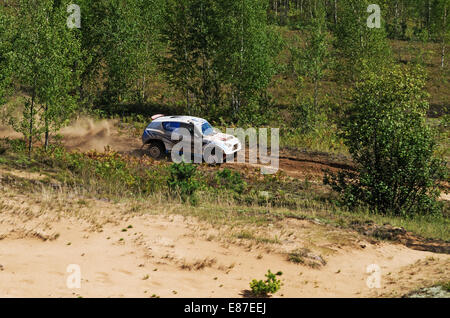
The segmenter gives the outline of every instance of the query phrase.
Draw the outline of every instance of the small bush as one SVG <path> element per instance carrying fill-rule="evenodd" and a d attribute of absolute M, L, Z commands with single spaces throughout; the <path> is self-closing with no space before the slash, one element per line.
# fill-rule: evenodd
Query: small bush
<path fill-rule="evenodd" d="M 307 249 L 298 249 L 288 254 L 288 260 L 294 263 L 299 264 L 303 264 L 305 263 L 305 259 L 310 251 Z"/>
<path fill-rule="evenodd" d="M 245 190 L 247 186 L 247 183 L 243 180 L 241 176 L 238 172 L 234 172 L 229 169 L 226 168 L 222 170 L 217 172 L 215 176 L 215 180 L 217 184 L 220 188 L 223 188 L 231 190 L 239 194 L 242 194 Z"/>
<path fill-rule="evenodd" d="M 356 165 L 356 172 L 344 171 L 337 175 L 327 174 L 323 181 L 342 195 L 342 200 L 345 205 L 352 208 L 362 203 L 381 213 L 392 213 L 398 215 L 427 214 L 439 214 L 442 210 L 442 205 L 438 202 L 440 181 L 445 179 L 447 171 L 445 162 L 433 156 L 436 150 L 435 134 L 425 121 L 428 107 L 424 90 L 425 80 L 423 72 L 406 72 L 397 67 L 378 74 L 368 72 L 356 86 L 347 118 L 343 126 L 342 136 Z"/>
<path fill-rule="evenodd" d="M 188 199 L 193 203 L 196 203 L 195 192 L 200 186 L 199 182 L 195 179 L 196 171 L 196 167 L 195 165 L 182 162 L 183 163 L 173 163 L 169 168 L 169 172 L 168 185 L 170 190 L 175 193 L 179 194 L 184 202 Z"/>
<path fill-rule="evenodd" d="M 268 294 L 273 294 L 277 292 L 281 287 L 281 281 L 276 277 L 282 275 L 282 273 L 278 271 L 275 275 L 269 270 L 268 269 L 268 273 L 265 275 L 267 279 L 264 282 L 263 280 L 259 280 L 259 281 L 255 279 L 250 283 L 250 287 L 253 294 L 257 297 L 267 297 L 270 295 Z"/>
<path fill-rule="evenodd" d="M 443 284 L 441 285 L 446 292 L 450 292 L 450 281 L 446 281 L 448 282 L 441 283 Z"/>

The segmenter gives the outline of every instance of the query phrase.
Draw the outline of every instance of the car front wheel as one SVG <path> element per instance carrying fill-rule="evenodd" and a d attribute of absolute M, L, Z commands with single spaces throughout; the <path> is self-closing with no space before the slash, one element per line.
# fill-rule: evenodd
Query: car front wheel
<path fill-rule="evenodd" d="M 155 159 L 162 159 L 165 153 L 165 148 L 163 144 L 158 142 L 152 142 L 151 144 L 150 142 L 148 149 L 149 156 Z"/>

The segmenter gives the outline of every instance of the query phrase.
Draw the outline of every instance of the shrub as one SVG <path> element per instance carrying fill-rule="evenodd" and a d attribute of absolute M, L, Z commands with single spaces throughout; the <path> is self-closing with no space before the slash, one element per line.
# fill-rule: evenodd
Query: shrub
<path fill-rule="evenodd" d="M 241 176 L 238 172 L 234 172 L 229 169 L 225 168 L 225 169 L 218 171 L 215 176 L 215 180 L 218 186 L 221 188 L 229 189 L 239 194 L 242 194 L 245 190 L 247 186 L 247 183 L 243 180 Z"/>
<path fill-rule="evenodd" d="M 298 127 L 299 131 L 304 134 L 310 132 L 315 128 L 318 117 L 318 111 L 315 107 L 313 102 L 309 99 L 305 100 L 300 100 L 298 97 L 296 104 L 291 106 L 290 109 L 293 118 L 291 123 L 292 127 Z"/>
<path fill-rule="evenodd" d="M 180 194 L 183 201 L 186 201 L 189 197 L 191 203 L 195 203 L 196 199 L 194 195 L 196 190 L 200 187 L 199 182 L 195 178 L 196 170 L 196 166 L 192 164 L 182 162 L 180 163 L 173 163 L 169 168 L 169 174 L 168 183 L 169 189 L 173 192 Z"/>
<path fill-rule="evenodd" d="M 277 292 L 281 287 L 281 281 L 276 277 L 282 275 L 282 273 L 278 271 L 275 275 L 269 270 L 268 269 L 268 273 L 265 275 L 267 279 L 265 281 L 259 280 L 259 281 L 255 279 L 250 283 L 250 287 L 253 294 L 254 295 L 258 297 L 266 297 L 270 294 L 273 294 Z"/>
<path fill-rule="evenodd" d="M 323 183 L 331 185 L 333 189 L 341 193 L 343 201 L 347 206 L 352 207 L 362 203 L 374 207 L 376 211 L 401 215 L 420 213 L 425 214 L 439 213 L 442 209 L 437 200 L 439 196 L 439 181 L 445 178 L 447 171 L 444 161 L 434 157 L 436 146 L 434 133 L 425 121 L 428 107 L 424 90 L 425 77 L 422 71 L 413 70 L 409 73 L 398 67 L 377 74 L 367 73 L 357 85 L 354 91 L 348 115 L 343 126 L 342 136 L 356 166 L 356 172 L 344 171 L 337 175 L 327 174 Z"/>
<path fill-rule="evenodd" d="M 450 292 L 450 281 L 446 281 L 448 282 L 441 283 L 443 284 L 441 285 L 446 292 Z"/>

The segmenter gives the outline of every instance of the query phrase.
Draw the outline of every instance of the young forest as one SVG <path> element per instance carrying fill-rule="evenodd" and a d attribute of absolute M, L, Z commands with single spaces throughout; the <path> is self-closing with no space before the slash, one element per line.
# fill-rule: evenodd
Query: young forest
<path fill-rule="evenodd" d="M 450 253 L 450 208 L 448 162 L 450 155 L 450 0 L 30 0 L 2 0 L 0 4 L 0 241 L 15 248 L 18 236 L 40 238 L 63 250 L 73 249 L 87 261 L 102 267 L 150 246 L 142 255 L 153 255 L 151 275 L 144 271 L 149 258 L 124 269 L 142 276 L 133 281 L 128 279 L 104 289 L 82 289 L 77 296 L 124 295 L 115 287 L 133 283 L 142 287 L 146 297 L 168 296 L 236 297 L 239 290 L 248 288 L 249 275 L 267 273 L 267 281 L 252 280 L 250 285 L 252 296 L 267 296 L 281 289 L 287 297 L 308 296 L 402 296 L 419 286 L 439 284 L 449 297 L 449 259 L 441 255 Z M 171 162 L 169 158 L 154 161 L 142 147 L 141 135 L 155 114 L 197 116 L 223 131 L 227 128 L 279 128 L 280 169 L 275 175 L 260 175 L 258 164 L 226 163 L 220 166 Z M 120 257 L 84 252 L 74 237 L 79 235 L 59 218 L 77 218 L 89 225 L 89 241 L 100 250 L 120 251 Z M 365 260 L 382 258 L 385 287 L 376 294 L 365 286 Z M 43 281 L 37 291 L 22 286 L 18 295 L 54 295 Z M 353 264 L 339 263 L 345 246 L 357 253 L 342 258 L 355 260 Z M 31 230 L 11 230 L 6 224 L 33 225 Z M 156 285 L 146 286 L 163 273 L 167 274 Z M 203 243 L 185 242 L 191 234 Z M 22 255 L 32 255 L 37 250 L 24 248 Z M 122 276 L 105 268 L 118 282 Z M 319 268 L 329 276 L 315 275 Z M 82 284 L 94 284 L 94 276 Z M 59 278 L 48 272 L 48 280 Z M 122 229 L 107 230 L 111 224 Z M 127 296 L 142 290 L 136 287 Z M 244 256 L 234 257 L 234 249 Z M 299 277 L 297 266 L 304 268 Z"/>

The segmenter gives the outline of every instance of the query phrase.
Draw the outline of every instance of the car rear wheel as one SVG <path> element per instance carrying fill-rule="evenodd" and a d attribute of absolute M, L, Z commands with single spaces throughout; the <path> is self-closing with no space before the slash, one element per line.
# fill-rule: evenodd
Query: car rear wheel
<path fill-rule="evenodd" d="M 163 144 L 158 142 L 153 142 L 149 144 L 148 149 L 148 153 L 150 156 L 151 157 L 155 159 L 160 159 L 164 157 L 165 153 L 165 148 Z"/>

